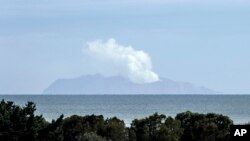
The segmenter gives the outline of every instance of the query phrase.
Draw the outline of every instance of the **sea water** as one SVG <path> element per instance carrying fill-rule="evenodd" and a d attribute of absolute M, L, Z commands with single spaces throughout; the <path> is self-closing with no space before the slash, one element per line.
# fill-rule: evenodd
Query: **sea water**
<path fill-rule="evenodd" d="M 62 113 L 66 117 L 70 116 L 75 114 L 84 116 L 85 115 L 92 115 L 90 114 L 102 115 L 106 118 L 114 117 L 115 116 L 121 119 L 129 126 L 133 119 L 138 118 L 143 118 L 150 115 L 154 114 L 156 112 L 170 116 L 175 117 L 177 113 L 188 111 L 203 113 L 207 113 L 211 112 L 226 115 L 230 117 L 235 123 L 246 123 L 250 121 L 250 95 L 0 95 L 0 99 L 4 99 L 8 101 L 12 101 L 19 105 L 24 106 L 27 101 L 33 101 L 36 105 L 37 109 L 36 114 L 40 115 L 41 113 L 47 121 L 58 118 Z"/>

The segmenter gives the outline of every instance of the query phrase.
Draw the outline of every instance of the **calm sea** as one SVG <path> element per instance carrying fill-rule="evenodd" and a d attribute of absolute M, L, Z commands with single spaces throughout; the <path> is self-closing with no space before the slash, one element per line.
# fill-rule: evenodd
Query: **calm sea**
<path fill-rule="evenodd" d="M 188 110 L 194 112 L 206 113 L 210 112 L 219 113 L 229 116 L 235 123 L 245 123 L 250 121 L 250 95 L 0 95 L 0 99 L 4 99 L 9 101 L 13 101 L 19 105 L 24 105 L 28 101 L 32 101 L 36 103 L 37 107 L 36 114 L 41 114 L 49 121 L 58 118 L 62 113 L 66 117 L 74 114 L 81 115 L 95 114 L 100 115 L 104 115 L 105 118 L 116 116 L 121 119 L 125 121 L 126 125 L 129 125 L 133 119 L 138 118 L 142 118 L 152 114 L 156 112 L 170 116 L 175 117 L 177 113 L 184 112 Z"/>

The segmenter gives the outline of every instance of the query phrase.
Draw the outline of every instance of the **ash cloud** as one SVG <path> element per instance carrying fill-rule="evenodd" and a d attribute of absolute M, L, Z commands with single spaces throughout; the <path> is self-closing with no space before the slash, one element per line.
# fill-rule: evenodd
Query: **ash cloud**
<path fill-rule="evenodd" d="M 125 46 L 118 43 L 117 43 L 115 39 L 112 38 L 106 41 L 98 40 L 97 40 L 90 42 L 87 43 L 87 47 L 83 49 L 83 50 L 85 54 L 86 52 L 91 59 L 95 61 L 91 63 L 97 63 L 97 65 L 104 66 L 114 69 L 121 75 L 126 78 L 135 83 L 150 83 L 154 82 L 159 81 L 159 77 L 157 73 L 153 72 L 152 67 L 151 59 L 149 55 L 145 52 L 141 50 L 136 50 L 131 46 Z"/>

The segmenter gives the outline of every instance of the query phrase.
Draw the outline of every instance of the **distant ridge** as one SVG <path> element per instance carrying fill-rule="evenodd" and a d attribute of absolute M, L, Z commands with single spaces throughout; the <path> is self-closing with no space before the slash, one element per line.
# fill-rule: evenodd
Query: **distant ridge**
<path fill-rule="evenodd" d="M 58 79 L 42 92 L 45 94 L 219 94 L 215 91 L 204 87 L 197 87 L 190 83 L 182 82 L 178 82 L 164 78 L 159 78 L 162 80 L 157 82 L 152 83 L 136 84 L 120 76 L 105 77 L 99 74 L 93 75 L 85 75 L 77 78 L 71 79 Z"/>

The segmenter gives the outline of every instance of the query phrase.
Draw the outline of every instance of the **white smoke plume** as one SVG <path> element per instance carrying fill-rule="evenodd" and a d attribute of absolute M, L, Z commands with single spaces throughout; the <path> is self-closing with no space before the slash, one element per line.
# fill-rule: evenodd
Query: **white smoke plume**
<path fill-rule="evenodd" d="M 156 73 L 152 71 L 152 67 L 151 60 L 150 56 L 146 53 L 144 51 L 136 50 L 130 46 L 124 46 L 117 43 L 115 39 L 111 38 L 105 42 L 98 40 L 92 42 L 88 42 L 87 47 L 87 49 L 84 49 L 90 56 L 91 57 L 98 61 L 98 63 L 105 63 L 105 66 L 113 68 L 117 71 L 118 71 L 120 75 L 127 78 L 131 81 L 135 83 L 150 83 L 154 82 L 159 81 L 159 77 Z"/>

